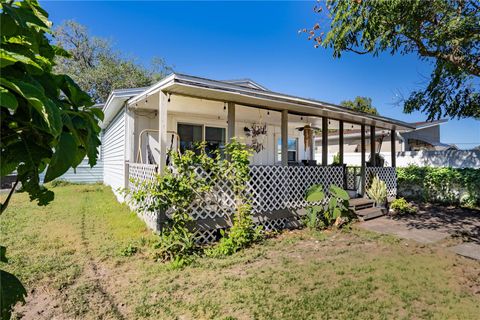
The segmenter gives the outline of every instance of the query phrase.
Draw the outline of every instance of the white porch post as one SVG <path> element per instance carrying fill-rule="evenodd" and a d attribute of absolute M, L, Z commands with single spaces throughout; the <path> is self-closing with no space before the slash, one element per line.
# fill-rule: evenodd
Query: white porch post
<path fill-rule="evenodd" d="M 324 117 L 322 119 L 322 166 L 327 166 L 328 164 L 328 118 Z"/>
<path fill-rule="evenodd" d="M 344 123 L 343 121 L 339 121 L 339 160 L 341 165 L 345 164 L 344 163 Z"/>
<path fill-rule="evenodd" d="M 281 163 L 284 167 L 288 165 L 288 110 L 282 110 L 281 117 L 281 143 L 282 141 L 281 148 Z"/>
<path fill-rule="evenodd" d="M 228 102 L 227 115 L 228 133 L 227 131 L 228 137 L 228 141 L 230 142 L 235 136 L 235 104 L 232 102 Z"/>
<path fill-rule="evenodd" d="M 391 138 L 391 167 L 396 167 L 396 132 L 395 130 L 391 130 L 390 136 Z"/>
<path fill-rule="evenodd" d="M 361 127 L 361 192 L 362 198 L 365 194 L 366 185 L 365 187 L 366 178 L 366 169 L 365 164 L 366 166 L 365 157 L 365 125 L 362 124 Z"/>
<path fill-rule="evenodd" d="M 375 138 L 376 130 L 375 126 L 370 126 L 370 162 L 372 167 L 375 167 L 376 165 L 376 155 L 375 157 L 376 151 L 376 143 Z"/>
<path fill-rule="evenodd" d="M 159 147 L 160 157 L 158 169 L 158 173 L 163 173 L 164 169 L 166 165 L 167 149 L 167 111 L 168 99 L 167 95 L 163 92 L 159 90 L 159 105 L 158 109 L 159 123 Z"/>

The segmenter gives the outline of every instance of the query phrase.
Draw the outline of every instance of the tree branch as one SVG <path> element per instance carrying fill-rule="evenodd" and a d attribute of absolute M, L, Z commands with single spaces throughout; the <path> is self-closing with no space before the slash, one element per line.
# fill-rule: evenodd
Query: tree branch
<path fill-rule="evenodd" d="M 1 205 L 0 210 L 0 215 L 5 211 L 8 206 L 10 199 L 18 184 L 18 176 L 5 201 L 3 204 L 0 204 Z"/>

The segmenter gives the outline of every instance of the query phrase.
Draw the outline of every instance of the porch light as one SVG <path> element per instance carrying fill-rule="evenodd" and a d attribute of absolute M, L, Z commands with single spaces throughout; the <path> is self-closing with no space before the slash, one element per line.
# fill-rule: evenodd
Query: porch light
<path fill-rule="evenodd" d="M 168 102 L 172 101 L 171 100 L 171 93 L 169 93 L 168 98 Z"/>

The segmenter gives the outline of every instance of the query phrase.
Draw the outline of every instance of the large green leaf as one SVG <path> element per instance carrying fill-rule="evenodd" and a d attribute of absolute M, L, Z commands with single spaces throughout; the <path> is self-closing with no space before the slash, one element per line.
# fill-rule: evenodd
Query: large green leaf
<path fill-rule="evenodd" d="M 14 111 L 18 106 L 18 102 L 15 96 L 6 89 L 0 86 L 0 105 Z"/>
<path fill-rule="evenodd" d="M 331 185 L 329 191 L 330 189 L 330 193 L 335 197 L 344 200 L 349 200 L 350 198 L 349 194 L 344 190 L 334 185 Z"/>
<path fill-rule="evenodd" d="M 34 108 L 44 120 L 54 136 L 58 136 L 62 128 L 61 114 L 57 106 L 49 99 L 44 94 L 44 89 L 40 85 L 26 82 L 14 79 L 10 81 L 4 78 L 0 78 L 0 84 L 16 92 L 25 98 Z"/>
<path fill-rule="evenodd" d="M 60 136 L 58 144 L 55 148 L 55 152 L 49 165 L 46 172 L 44 182 L 49 182 L 65 173 L 72 165 L 75 161 L 76 158 L 77 146 L 73 137 L 70 133 L 63 132 Z"/>
<path fill-rule="evenodd" d="M 306 201 L 311 202 L 317 202 L 322 201 L 325 197 L 323 190 L 323 186 L 321 185 L 314 185 L 307 189 L 306 194 Z"/>

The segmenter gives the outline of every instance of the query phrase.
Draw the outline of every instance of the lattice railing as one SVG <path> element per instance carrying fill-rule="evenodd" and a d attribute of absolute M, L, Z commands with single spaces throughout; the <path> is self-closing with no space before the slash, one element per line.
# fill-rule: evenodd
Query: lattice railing
<path fill-rule="evenodd" d="M 262 213 L 285 209 L 298 209 L 306 207 L 308 205 L 305 199 L 305 193 L 308 188 L 315 184 L 323 185 L 326 195 L 329 196 L 328 189 L 331 185 L 343 187 L 343 168 L 338 166 L 327 167 L 315 166 L 251 166 L 251 178 L 249 182 L 248 191 L 252 197 L 253 213 Z"/>
<path fill-rule="evenodd" d="M 308 204 L 304 199 L 306 190 L 315 183 L 323 186 L 327 199 L 329 195 L 328 190 L 332 184 L 343 188 L 345 181 L 343 166 L 251 166 L 251 177 L 246 190 L 252 201 L 252 211 L 255 216 L 261 216 L 265 214 L 270 214 L 271 218 L 260 218 L 257 223 L 263 226 L 265 230 L 276 230 L 285 228 L 295 217 L 276 216 L 275 212 L 282 210 L 293 210 L 305 208 Z M 235 201 L 232 189 L 227 181 L 220 179 L 215 179 L 217 181 L 210 192 L 202 193 L 191 203 L 190 210 L 192 218 L 197 221 L 205 221 L 217 219 L 227 219 L 234 213 Z M 386 182 L 389 196 L 396 196 L 396 177 L 395 168 L 366 167 L 368 186 L 371 173 L 378 174 L 380 178 Z M 129 177 L 138 180 L 153 180 L 156 170 L 156 165 L 130 163 L 129 168 Z M 218 226 L 196 231 L 198 242 L 206 243 L 215 240 L 218 236 Z M 347 186 L 357 186 L 356 178 L 359 173 L 360 168 L 346 168 L 346 180 Z M 212 174 L 197 168 L 197 174 L 207 179 L 213 179 Z M 129 187 L 135 189 L 135 183 L 130 182 Z M 147 219 L 155 219 L 153 215 L 149 218 Z M 167 210 L 166 215 L 170 215 Z"/>
<path fill-rule="evenodd" d="M 387 188 L 387 197 L 396 197 L 397 193 L 397 184 L 396 167 L 366 167 L 366 187 L 370 186 L 371 180 L 374 175 L 378 175 L 379 179 L 385 181 Z"/>
<path fill-rule="evenodd" d="M 346 169 L 346 189 L 349 190 L 358 190 L 360 185 L 361 166 L 347 166 Z"/>
<path fill-rule="evenodd" d="M 135 181 L 152 181 L 154 178 L 154 176 L 157 172 L 157 166 L 152 164 L 132 163 L 128 163 L 129 185 L 129 189 L 131 190 L 135 188 Z"/>

